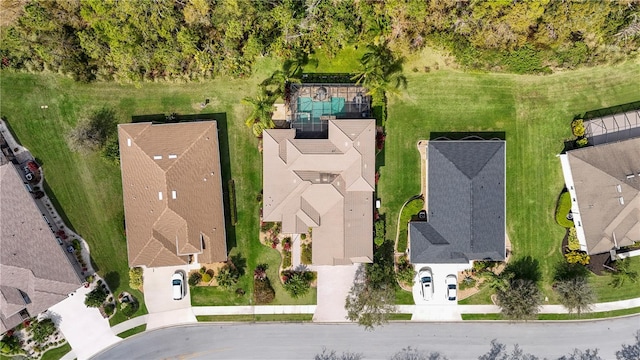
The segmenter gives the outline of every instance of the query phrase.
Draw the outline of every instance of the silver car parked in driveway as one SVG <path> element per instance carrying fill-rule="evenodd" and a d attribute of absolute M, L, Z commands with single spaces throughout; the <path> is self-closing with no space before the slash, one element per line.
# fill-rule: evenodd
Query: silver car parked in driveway
<path fill-rule="evenodd" d="M 185 294 L 184 275 L 182 272 L 178 271 L 173 274 L 172 279 L 172 286 L 173 300 L 181 300 L 184 296 Z"/>

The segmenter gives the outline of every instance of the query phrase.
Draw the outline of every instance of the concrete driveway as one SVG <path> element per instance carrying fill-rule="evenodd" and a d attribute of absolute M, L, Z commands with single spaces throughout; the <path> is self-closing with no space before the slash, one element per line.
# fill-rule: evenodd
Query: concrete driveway
<path fill-rule="evenodd" d="M 413 298 L 416 306 L 411 320 L 426 321 L 442 321 L 461 320 L 460 312 L 457 308 L 457 301 L 452 301 L 448 300 L 445 282 L 446 277 L 451 274 L 456 275 L 460 271 L 470 268 L 469 264 L 414 264 L 416 275 L 412 289 Z M 431 269 L 433 278 L 433 297 L 429 300 L 425 300 L 421 293 L 421 285 L 419 279 L 420 270 L 427 267 Z"/>
<path fill-rule="evenodd" d="M 191 310 L 189 287 L 187 283 L 189 270 L 189 266 L 175 266 L 171 267 L 144 268 L 144 292 L 145 302 L 149 313 L 147 324 L 148 329 L 173 325 L 196 322 L 195 316 Z M 173 300 L 171 278 L 176 271 L 182 271 L 185 275 L 185 296 L 180 300 Z"/>
<path fill-rule="evenodd" d="M 92 289 L 82 287 L 66 299 L 50 308 L 46 313 L 48 317 L 52 318 L 66 338 L 78 359 L 86 359 L 100 351 L 122 340 L 122 339 L 114 335 L 110 327 L 108 319 L 104 319 L 97 308 L 89 308 L 84 305 L 85 296 Z"/>
<path fill-rule="evenodd" d="M 318 322 L 344 322 L 348 321 L 346 318 L 345 301 L 350 289 L 353 284 L 356 272 L 360 264 L 336 266 L 313 266 L 312 270 L 317 271 L 317 306 L 313 317 L 313 321 Z"/>

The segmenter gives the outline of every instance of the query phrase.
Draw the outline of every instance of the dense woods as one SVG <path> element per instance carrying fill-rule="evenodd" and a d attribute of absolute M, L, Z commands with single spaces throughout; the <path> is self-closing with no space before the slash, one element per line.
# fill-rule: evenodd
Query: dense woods
<path fill-rule="evenodd" d="M 196 79 L 225 74 L 236 77 L 249 76 L 257 57 L 272 56 L 284 59 L 315 52 L 323 52 L 330 56 L 347 46 L 362 46 L 388 43 L 392 50 L 402 56 L 430 45 L 451 52 L 462 67 L 523 73 L 547 72 L 579 65 L 618 61 L 636 53 L 640 42 L 640 2 L 636 0 L 604 1 L 570 1 L 550 0 L 528 1 L 503 0 L 483 1 L 437 0 L 152 0 L 119 1 L 113 0 L 53 0 L 39 1 L 5 0 L 1 11 L 8 16 L 3 20 L 0 46 L 1 66 L 36 72 L 45 70 L 70 74 L 80 81 L 103 80 L 132 81 L 179 78 Z"/>

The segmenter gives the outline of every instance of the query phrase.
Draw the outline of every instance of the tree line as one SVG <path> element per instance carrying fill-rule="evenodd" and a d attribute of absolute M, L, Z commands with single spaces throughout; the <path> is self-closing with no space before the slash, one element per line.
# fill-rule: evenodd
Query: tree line
<path fill-rule="evenodd" d="M 640 30 L 639 3 L 633 0 L 613 1 L 550 1 L 366 0 L 147 0 L 127 1 L 105 0 L 50 0 L 46 1 L 8 1 L 3 3 L 3 12 L 17 15 L 3 21 L 0 42 L 1 67 L 37 71 L 50 71 L 73 75 L 79 81 L 103 80 L 134 81 L 181 78 L 186 80 L 211 77 L 221 74 L 241 77 L 250 75 L 256 60 L 265 55 L 284 59 L 321 51 L 331 57 L 346 46 L 388 43 L 399 56 L 422 49 L 426 45 L 436 46 L 451 52 L 460 64 L 470 68 L 499 69 L 516 72 L 533 72 L 620 60 L 638 51 Z"/>

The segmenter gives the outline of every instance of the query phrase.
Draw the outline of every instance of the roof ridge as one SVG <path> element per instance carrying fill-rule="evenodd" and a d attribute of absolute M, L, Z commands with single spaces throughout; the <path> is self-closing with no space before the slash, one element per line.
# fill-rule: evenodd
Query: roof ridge
<path fill-rule="evenodd" d="M 200 139 L 205 136 L 205 135 L 211 128 L 215 126 L 217 130 L 217 121 L 213 120 L 209 125 L 208 127 L 203 130 L 199 136 L 194 139 L 191 143 L 169 167 L 163 172 L 167 173 L 177 164 L 179 159 L 190 151 Z M 156 164 L 156 166 L 160 166 L 158 165 Z M 217 136 L 217 131 L 216 134 Z M 165 180 L 166 182 L 166 177 Z"/>

